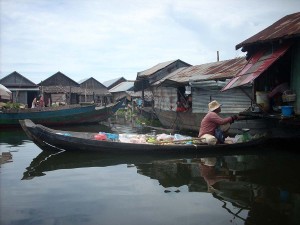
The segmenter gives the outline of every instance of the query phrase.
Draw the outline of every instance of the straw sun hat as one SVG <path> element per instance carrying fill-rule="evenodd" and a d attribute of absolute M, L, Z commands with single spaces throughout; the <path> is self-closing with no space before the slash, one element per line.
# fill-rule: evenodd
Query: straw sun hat
<path fill-rule="evenodd" d="M 211 112 L 215 110 L 221 106 L 221 104 L 220 104 L 215 100 L 211 102 L 208 104 L 209 111 L 211 111 Z"/>

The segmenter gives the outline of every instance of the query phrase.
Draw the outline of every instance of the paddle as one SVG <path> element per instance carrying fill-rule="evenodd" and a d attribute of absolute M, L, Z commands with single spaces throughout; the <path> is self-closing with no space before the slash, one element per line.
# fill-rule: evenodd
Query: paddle
<path fill-rule="evenodd" d="M 239 117 L 238 121 L 243 120 L 252 120 L 258 119 L 262 118 L 258 115 L 251 115 L 245 114 L 241 112 L 240 114 L 239 112 Z"/>

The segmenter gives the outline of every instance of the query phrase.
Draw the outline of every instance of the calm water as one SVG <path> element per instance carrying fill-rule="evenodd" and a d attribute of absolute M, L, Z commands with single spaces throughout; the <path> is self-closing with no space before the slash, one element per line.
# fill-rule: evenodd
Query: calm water
<path fill-rule="evenodd" d="M 0 147 L 2 156 L 1 174 L 1 224 L 24 225 L 75 225 L 80 224 L 98 225 L 138 225 L 142 224 L 157 225 L 196 225 L 257 224 L 300 224 L 300 156 L 293 153 L 285 153 L 281 148 L 271 153 L 271 147 L 262 147 L 258 150 L 263 154 L 253 155 L 218 155 L 150 156 L 103 155 L 95 153 L 84 153 L 51 152 L 43 151 L 28 139 L 21 129 L 1 131 Z M 149 132 L 149 130 L 141 130 L 128 125 L 115 124 L 112 128 L 96 126 L 90 126 L 72 127 L 73 130 L 108 131 L 117 132 Z"/>

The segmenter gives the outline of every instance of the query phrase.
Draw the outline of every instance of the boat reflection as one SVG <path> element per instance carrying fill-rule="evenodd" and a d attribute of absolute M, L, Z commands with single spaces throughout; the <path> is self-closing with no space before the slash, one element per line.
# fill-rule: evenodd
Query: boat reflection
<path fill-rule="evenodd" d="M 280 223 L 284 221 L 299 221 L 300 219 L 296 209 L 300 202 L 300 182 L 297 178 L 300 171 L 296 163 L 297 157 L 290 156 L 251 155 L 214 156 L 204 157 L 187 156 L 147 155 L 142 156 L 114 155 L 76 152 L 76 153 L 62 151 L 60 152 L 46 151 L 44 150 L 34 159 L 26 170 L 23 175 L 23 179 L 32 179 L 32 178 L 45 175 L 49 171 L 64 169 L 91 167 L 104 167 L 122 164 L 126 164 L 130 167 L 134 166 L 139 174 L 155 179 L 164 187 L 166 193 L 173 192 L 180 192 L 180 187 L 186 186 L 189 192 L 197 192 L 208 193 L 223 203 L 222 207 L 235 217 L 244 220 L 246 224 L 256 224 L 259 220 L 260 224 L 295 224 L 293 223 Z M 240 215 L 242 211 L 247 211 L 245 219 Z"/>
<path fill-rule="evenodd" d="M 41 176 L 45 175 L 45 172 L 58 170 L 63 169 L 81 168 L 88 167 L 102 167 L 118 165 L 122 164 L 133 165 L 147 164 L 158 160 L 162 161 L 167 160 L 174 158 L 174 156 L 162 155 L 129 155 L 123 154 L 119 155 L 113 154 L 99 154 L 92 152 L 73 152 L 56 149 L 53 152 L 53 147 L 49 146 L 48 145 L 46 149 L 44 145 L 40 154 L 35 158 L 32 161 L 23 174 L 23 179 L 30 179 Z"/>

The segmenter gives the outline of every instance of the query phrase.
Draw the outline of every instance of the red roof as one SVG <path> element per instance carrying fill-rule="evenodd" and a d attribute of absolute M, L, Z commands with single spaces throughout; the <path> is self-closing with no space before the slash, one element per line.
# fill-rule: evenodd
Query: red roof
<path fill-rule="evenodd" d="M 274 62 L 288 50 L 291 45 L 291 43 L 286 43 L 276 48 L 278 49 L 265 48 L 259 51 L 258 51 L 253 55 L 245 66 L 236 77 L 235 77 L 220 91 L 224 91 L 232 88 L 237 87 L 248 84 L 249 83 L 255 79 L 274 63 Z"/>

